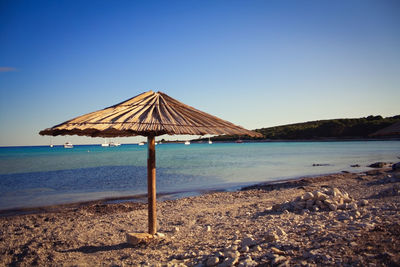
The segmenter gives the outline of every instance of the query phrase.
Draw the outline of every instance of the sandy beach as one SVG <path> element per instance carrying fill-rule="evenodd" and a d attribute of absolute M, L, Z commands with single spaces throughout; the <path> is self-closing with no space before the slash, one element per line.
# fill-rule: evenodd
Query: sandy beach
<path fill-rule="evenodd" d="M 0 217 L 0 266 L 60 265 L 68 266 L 266 266 L 400 266 L 400 174 L 389 168 L 381 168 L 362 173 L 342 173 L 294 180 L 276 184 L 261 184 L 235 192 L 215 192 L 199 196 L 159 202 L 157 207 L 159 236 L 147 244 L 131 245 L 126 243 L 126 232 L 147 232 L 147 205 L 139 203 L 106 204 L 99 202 L 81 206 L 62 206 L 35 214 L 30 214 Z"/>

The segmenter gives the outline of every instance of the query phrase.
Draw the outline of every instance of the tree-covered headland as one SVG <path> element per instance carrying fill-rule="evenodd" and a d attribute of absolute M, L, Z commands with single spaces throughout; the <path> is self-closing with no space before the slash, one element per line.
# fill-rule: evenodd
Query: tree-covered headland
<path fill-rule="evenodd" d="M 239 139 L 246 140 L 261 140 L 265 139 L 272 140 L 302 140 L 325 139 L 360 139 L 371 138 L 371 134 L 379 130 L 389 126 L 396 122 L 400 121 L 400 115 L 384 118 L 381 116 L 370 116 L 361 118 L 321 120 L 271 127 L 258 129 L 254 130 L 263 134 L 263 138 L 252 138 L 245 136 L 239 136 L 235 135 L 231 136 L 224 135 L 211 138 L 214 141 L 234 141 Z"/>

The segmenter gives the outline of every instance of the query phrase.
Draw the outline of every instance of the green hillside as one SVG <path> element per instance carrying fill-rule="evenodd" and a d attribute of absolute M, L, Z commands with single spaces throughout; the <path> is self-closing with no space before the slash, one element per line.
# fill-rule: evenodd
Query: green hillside
<path fill-rule="evenodd" d="M 371 134 L 396 122 L 400 121 L 400 115 L 384 118 L 381 116 L 370 116 L 362 118 L 350 119 L 341 119 L 323 120 L 300 123 L 266 128 L 256 129 L 255 131 L 262 133 L 265 138 L 256 138 L 259 139 L 268 139 L 275 140 L 279 139 L 292 140 L 323 139 L 329 138 L 338 139 L 357 139 L 368 138 L 370 134 Z M 253 138 L 236 136 L 218 136 L 211 139 L 215 141 L 233 141 L 239 139 L 257 139 Z"/>

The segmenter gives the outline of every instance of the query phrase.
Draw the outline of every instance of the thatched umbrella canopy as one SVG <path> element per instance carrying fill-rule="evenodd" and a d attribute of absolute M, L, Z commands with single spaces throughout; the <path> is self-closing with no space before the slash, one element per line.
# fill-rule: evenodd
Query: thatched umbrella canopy
<path fill-rule="evenodd" d="M 40 131 L 40 135 L 49 135 L 53 136 L 64 135 L 75 135 L 97 137 L 118 137 L 135 136 L 139 135 L 148 137 L 148 189 L 149 223 L 149 234 L 156 234 L 156 215 L 155 154 L 155 136 L 164 135 L 164 134 L 175 135 L 185 134 L 190 135 L 199 135 L 212 134 L 219 135 L 223 134 L 236 135 L 246 135 L 254 137 L 263 137 L 260 133 L 250 131 L 226 121 L 206 113 L 184 104 L 161 92 L 156 92 L 148 91 L 118 104 L 107 108 L 80 116 L 50 128 Z"/>
<path fill-rule="evenodd" d="M 370 135 L 373 136 L 379 136 L 396 135 L 400 135 L 400 122 L 396 122 L 398 123 L 395 123 L 376 132 Z"/>

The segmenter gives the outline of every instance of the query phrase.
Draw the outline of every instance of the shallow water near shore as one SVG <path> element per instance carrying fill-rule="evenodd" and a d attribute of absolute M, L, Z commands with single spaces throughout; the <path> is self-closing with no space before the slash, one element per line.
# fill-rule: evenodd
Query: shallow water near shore
<path fill-rule="evenodd" d="M 197 191 L 231 187 L 248 184 L 344 171 L 354 172 L 368 170 L 367 165 L 376 161 L 397 162 L 400 155 L 400 141 L 349 141 L 347 142 L 283 142 L 261 143 L 237 143 L 192 144 L 188 146 L 181 144 L 161 144 L 156 147 L 157 169 L 157 192 L 163 193 Z M 102 147 L 98 145 L 81 145 L 68 150 L 61 147 L 0 147 L 0 209 L 33 207 L 136 195 L 145 194 L 147 189 L 147 146 L 123 145 L 119 147 Z M 352 168 L 351 164 L 358 164 L 362 167 Z M 312 166 L 317 163 L 323 166 Z"/>

